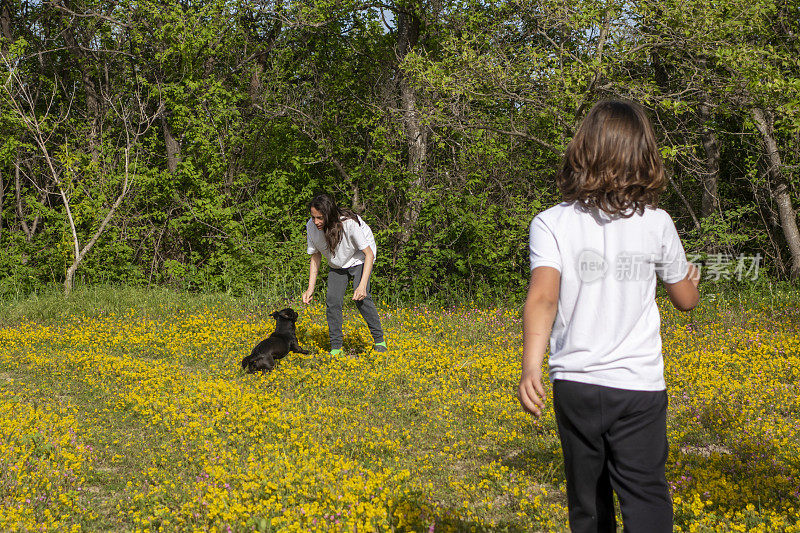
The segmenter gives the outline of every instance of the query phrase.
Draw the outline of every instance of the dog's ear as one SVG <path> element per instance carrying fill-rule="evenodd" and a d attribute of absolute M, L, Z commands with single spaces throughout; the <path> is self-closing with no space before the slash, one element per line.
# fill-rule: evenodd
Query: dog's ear
<path fill-rule="evenodd" d="M 276 320 L 281 319 L 293 321 L 297 319 L 297 314 L 290 308 L 285 308 L 281 310 L 275 312 L 271 314 Z"/>

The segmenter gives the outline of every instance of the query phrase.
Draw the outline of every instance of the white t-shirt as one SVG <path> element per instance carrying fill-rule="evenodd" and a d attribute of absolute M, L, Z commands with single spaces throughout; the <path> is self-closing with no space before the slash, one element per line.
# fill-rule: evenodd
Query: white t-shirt
<path fill-rule="evenodd" d="M 578 204 L 564 202 L 535 216 L 530 227 L 530 251 L 531 269 L 545 265 L 558 269 L 561 275 L 558 309 L 551 335 L 549 365 L 551 380 L 561 379 L 632 390 L 665 390 L 659 312 L 655 302 L 656 275 L 668 284 L 685 279 L 688 269 L 685 253 L 672 220 L 664 210 L 649 208 L 628 218 L 612 217 L 601 211 L 589 211 Z"/>
<path fill-rule="evenodd" d="M 365 260 L 365 254 L 361 251 L 369 246 L 377 258 L 377 248 L 372 230 L 359 215 L 357 223 L 354 219 L 342 218 L 343 232 L 341 240 L 337 246 L 333 255 L 329 251 L 325 239 L 324 232 L 318 229 L 310 218 L 306 225 L 307 233 L 307 251 L 309 255 L 320 251 L 326 258 L 330 267 L 342 269 L 363 264 Z"/>

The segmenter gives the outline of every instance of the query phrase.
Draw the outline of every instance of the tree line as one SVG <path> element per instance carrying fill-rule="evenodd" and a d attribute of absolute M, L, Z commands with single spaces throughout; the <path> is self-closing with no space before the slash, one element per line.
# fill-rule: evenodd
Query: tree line
<path fill-rule="evenodd" d="M 800 2 L 793 0 L 497 1 L 475 0 L 168 0 L 0 0 L 0 294 L 30 290 L 40 284 L 63 283 L 67 294 L 75 281 L 172 285 L 186 289 L 239 291 L 266 287 L 287 291 L 299 286 L 307 268 L 304 225 L 310 196 L 325 189 L 366 218 L 375 232 L 379 248 L 375 283 L 422 297 L 453 289 L 469 296 L 523 287 L 527 280 L 527 228 L 534 214 L 560 200 L 553 179 L 563 150 L 584 113 L 600 98 L 627 97 L 645 105 L 657 131 L 670 182 L 661 205 L 673 215 L 688 250 L 708 256 L 761 255 L 767 275 L 785 280 L 800 275 L 800 234 L 797 223 L 800 122 Z"/>

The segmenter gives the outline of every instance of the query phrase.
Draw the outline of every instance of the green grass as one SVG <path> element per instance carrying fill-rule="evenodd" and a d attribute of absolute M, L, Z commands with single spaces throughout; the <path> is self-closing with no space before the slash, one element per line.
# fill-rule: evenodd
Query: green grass
<path fill-rule="evenodd" d="M 377 500 L 349 489 L 339 495 L 367 508 L 407 505 L 411 531 L 425 530 L 435 521 L 439 530 L 513 531 L 562 530 L 566 515 L 560 446 L 550 408 L 540 424 L 521 414 L 513 397 L 520 349 L 519 308 L 497 309 L 475 304 L 381 306 L 391 352 L 376 355 L 351 302 L 348 306 L 347 356 L 328 356 L 325 320 L 319 305 L 300 321 L 298 336 L 312 354 L 288 356 L 270 376 L 246 376 L 237 368 L 240 358 L 271 329 L 270 311 L 289 305 L 303 311 L 298 302 L 253 295 L 237 298 L 224 294 L 188 294 L 159 289 L 99 287 L 79 289 L 67 300 L 58 291 L 45 291 L 25 299 L 1 302 L 0 385 L 18 401 L 41 410 L 71 408 L 80 420 L 75 434 L 94 451 L 78 501 L 97 516 L 76 513 L 70 520 L 92 531 L 137 530 L 146 518 L 170 531 L 209 527 L 217 522 L 181 508 L 192 503 L 192 484 L 209 469 L 208 461 L 225 460 L 226 480 L 246 494 L 261 494 L 247 506 L 267 496 L 241 483 L 236 473 L 253 453 L 261 458 L 264 479 L 278 479 L 284 472 L 276 458 L 289 461 L 289 470 L 303 471 L 320 452 L 350 463 L 333 487 L 351 482 L 352 477 L 411 471 L 411 479 L 391 483 L 392 497 Z M 752 433 L 750 442 L 733 436 L 721 423 L 752 396 L 762 396 L 761 403 L 775 402 L 773 434 L 790 435 L 799 413 L 787 394 L 746 388 L 754 370 L 735 358 L 708 361 L 743 382 L 721 384 L 734 392 L 721 404 L 694 398 L 693 391 L 713 394 L 715 383 L 704 384 L 705 372 L 687 375 L 672 364 L 670 426 L 681 433 L 674 439 L 670 468 L 683 468 L 695 477 L 677 494 L 688 501 L 695 490 L 724 496 L 739 486 L 751 494 L 761 490 L 760 500 L 718 501 L 701 512 L 685 503 L 675 508 L 681 531 L 694 524 L 702 530 L 728 530 L 745 520 L 743 508 L 748 502 L 779 515 L 792 492 L 780 476 L 796 467 L 791 445 L 776 448 L 776 465 L 759 462 L 747 455 L 763 436 Z M 690 314 L 665 314 L 664 333 L 682 351 L 747 350 L 752 348 L 744 331 L 780 331 L 789 356 L 800 325 L 797 288 L 788 286 L 715 293 L 705 285 L 703 304 Z M 254 447 L 237 432 L 248 430 L 234 420 L 234 409 L 265 410 L 276 401 L 270 418 L 249 421 L 259 428 L 260 445 Z M 303 527 L 312 528 L 300 508 L 315 499 L 296 500 L 293 485 L 279 486 L 284 513 Z M 37 323 L 47 327 L 48 334 L 28 340 L 12 335 Z M 295 483 L 324 486 L 323 471 L 306 473 Z M 48 443 L 38 436 L 44 429 L 25 429 L 42 456 Z M 111 362 L 100 373 L 75 354 L 85 352 L 98 363 Z M 796 387 L 798 381 L 787 365 L 778 383 Z M 198 424 L 198 432 L 176 433 L 183 419 Z M 297 450 L 312 449 L 309 460 L 293 462 Z M 706 457 L 697 453 L 720 449 L 729 455 Z M 774 472 L 776 479 L 763 483 L 756 474 Z M 543 497 L 537 508 L 523 507 L 537 495 Z M 700 477 L 719 480 L 705 488 L 696 480 Z M 235 530 L 248 530 L 243 520 L 230 522 Z M 185 518 L 189 523 L 164 522 L 165 516 Z M 154 365 L 163 365 L 163 372 L 147 373 Z M 4 495 L 0 481 L 0 524 Z M 739 420 L 749 432 L 759 429 Z M 392 526 L 402 530 L 399 520 L 389 520 Z"/>
<path fill-rule="evenodd" d="M 223 293 L 185 293 L 157 287 L 149 288 L 106 285 L 76 289 L 69 297 L 64 297 L 61 287 L 48 287 L 22 298 L 16 298 L 0 301 L 0 324 L 12 324 L 24 319 L 45 323 L 58 323 L 75 316 L 96 317 L 113 313 L 120 315 L 129 310 L 134 310 L 140 314 L 151 316 L 163 316 L 182 310 L 187 312 L 217 306 L 232 313 L 251 312 L 273 307 L 281 304 L 281 300 L 273 296 L 252 295 L 236 297 Z"/>

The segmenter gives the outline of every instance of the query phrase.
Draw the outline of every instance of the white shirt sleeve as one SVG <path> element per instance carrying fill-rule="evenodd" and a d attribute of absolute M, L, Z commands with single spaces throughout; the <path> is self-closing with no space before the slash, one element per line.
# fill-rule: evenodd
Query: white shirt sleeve
<path fill-rule="evenodd" d="M 313 223 L 309 220 L 306 225 L 307 239 L 307 253 L 310 255 L 314 254 L 319 251 L 315 245 L 311 237 L 311 232 L 317 228 L 315 227 L 311 227 Z"/>
<path fill-rule="evenodd" d="M 663 229 L 661 247 L 660 249 L 661 255 L 656 262 L 655 267 L 656 273 L 663 282 L 668 283 L 676 283 L 682 280 L 686 277 L 688 270 L 688 264 L 684 250 L 673 221 L 669 215 L 665 213 L 666 220 Z"/>
<path fill-rule="evenodd" d="M 547 266 L 555 268 L 561 272 L 562 268 L 561 256 L 555 236 L 547 225 L 546 225 L 539 216 L 535 217 L 530 226 L 529 249 L 531 270 L 541 266 Z"/>

